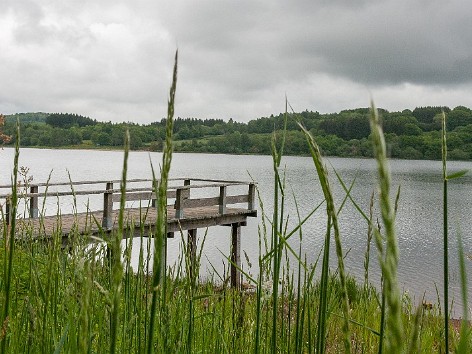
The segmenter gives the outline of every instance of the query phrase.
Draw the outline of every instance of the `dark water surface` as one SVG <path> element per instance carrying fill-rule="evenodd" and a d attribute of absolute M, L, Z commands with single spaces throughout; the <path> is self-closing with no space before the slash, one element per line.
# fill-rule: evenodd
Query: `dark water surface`
<path fill-rule="evenodd" d="M 440 161 L 425 161 L 391 160 L 390 164 L 392 175 L 392 198 L 400 185 L 401 193 L 396 223 L 400 253 L 399 274 L 400 287 L 417 303 L 425 296 L 426 301 L 437 302 L 436 286 L 440 297 L 443 292 L 442 183 L 441 179 L 442 167 Z M 20 165 L 27 167 L 36 182 L 46 181 L 50 173 L 52 182 L 68 181 L 68 170 L 72 180 L 117 179 L 121 177 L 123 153 L 118 151 L 52 150 L 28 149 L 21 149 Z M 248 180 L 252 178 L 257 182 L 266 213 L 270 213 L 273 203 L 273 177 L 272 158 L 267 156 L 214 155 L 204 154 L 174 154 L 171 172 L 172 177 L 183 177 Z M 449 182 L 450 285 L 450 297 L 454 300 L 455 316 L 460 316 L 461 301 L 457 249 L 457 234 L 461 235 L 465 253 L 469 285 L 472 280 L 472 234 L 470 224 L 472 212 L 472 174 Z M 312 160 L 306 157 L 285 157 L 282 163 L 286 172 L 286 212 L 289 216 L 288 228 L 292 229 L 297 222 L 297 214 L 294 201 L 294 195 L 302 218 L 323 200 Z M 368 215 L 370 197 L 376 186 L 375 160 L 366 159 L 326 158 L 330 171 L 330 178 L 338 208 L 345 194 L 334 174 L 333 167 L 348 186 L 354 181 L 351 196 Z M 341 234 L 348 272 L 362 281 L 364 275 L 364 262 L 367 238 L 367 224 L 349 201 L 340 212 Z M 222 253 L 229 254 L 229 228 L 223 227 L 209 228 L 203 252 L 201 276 L 208 276 L 214 267 L 220 273 L 224 269 Z M 321 249 L 326 228 L 326 220 L 323 207 L 304 225 L 302 247 L 308 261 L 314 263 Z M 259 248 L 258 227 L 261 223 L 261 212 L 258 219 L 248 219 L 248 226 L 242 229 L 242 249 L 246 252 L 252 267 L 243 259 L 244 269 L 255 275 L 258 271 L 256 267 Z M 161 160 L 161 153 L 130 152 L 128 178 L 151 178 L 150 160 L 158 171 Z M 13 161 L 13 149 L 4 149 L 0 154 L 0 184 L 9 184 Z M 376 245 L 372 243 L 370 255 L 371 261 L 369 272 L 370 279 L 377 285 L 380 279 Z M 174 262 L 180 254 L 180 237 L 169 241 L 169 262 Z M 472 162 L 448 162 L 449 173 L 463 169 L 472 169 Z M 72 202 L 65 200 L 61 205 L 63 214 L 72 209 Z M 57 201 L 51 201 L 47 206 L 47 213 L 56 213 Z M 290 243 L 298 251 L 299 239 L 298 233 L 291 238 Z M 78 200 L 78 208 L 84 210 L 87 200 Z M 100 208 L 101 198 L 89 203 Z M 377 201 L 374 214 L 380 218 Z M 203 238 L 205 230 L 199 230 L 199 239 Z M 332 266 L 336 267 L 334 252 Z M 134 253 L 138 254 L 137 246 Z"/>

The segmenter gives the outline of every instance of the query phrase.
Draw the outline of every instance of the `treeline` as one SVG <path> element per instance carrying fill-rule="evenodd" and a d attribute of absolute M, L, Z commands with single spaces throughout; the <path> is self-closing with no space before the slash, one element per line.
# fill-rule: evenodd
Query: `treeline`
<path fill-rule="evenodd" d="M 5 133 L 14 136 L 10 144 L 14 143 L 15 125 L 16 119 L 20 120 L 21 146 L 72 147 L 123 147 L 125 130 L 130 130 L 131 149 L 161 150 L 165 133 L 165 119 L 146 125 L 127 123 L 98 122 L 90 118 L 72 114 L 62 114 L 29 113 L 12 116 L 6 116 Z M 472 110 L 462 105 L 452 109 L 445 107 L 423 107 L 395 112 L 379 109 L 379 113 L 382 119 L 389 155 L 394 158 L 415 159 L 441 159 L 441 142 L 440 138 L 442 111 L 447 117 L 449 158 L 467 160 L 472 159 Z M 247 154 L 271 154 L 271 137 L 274 132 L 280 132 L 285 126 L 285 113 L 251 120 L 247 123 L 217 119 L 177 118 L 174 125 L 175 151 Z M 309 153 L 307 145 L 299 127 L 299 123 L 306 127 L 315 137 L 323 153 L 328 156 L 359 157 L 372 157 L 372 148 L 370 139 L 369 108 L 359 108 L 330 114 L 321 114 L 317 112 L 309 111 L 288 114 L 286 122 L 286 142 L 284 153 L 294 155 L 304 155 Z"/>

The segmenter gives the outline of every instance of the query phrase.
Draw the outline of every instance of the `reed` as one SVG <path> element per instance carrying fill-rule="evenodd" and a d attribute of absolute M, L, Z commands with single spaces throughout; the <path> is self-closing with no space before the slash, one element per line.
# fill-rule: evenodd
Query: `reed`
<path fill-rule="evenodd" d="M 446 116 L 444 112 L 442 114 L 442 130 L 441 134 L 442 158 L 443 199 L 443 260 L 444 306 L 444 350 L 448 352 L 450 347 L 449 340 L 450 335 L 449 332 L 450 323 L 449 306 L 449 246 L 448 223 L 448 181 L 453 179 L 460 178 L 468 172 L 467 170 L 462 170 L 450 175 L 447 173 L 447 143 Z M 463 350 L 467 348 L 468 336 L 469 330 L 464 329 L 464 323 L 468 323 L 467 292 L 463 289 L 466 289 L 466 280 L 462 241 L 459 234 L 459 264 L 463 304 L 464 308 L 464 318 L 466 322 L 462 322 L 461 339 L 459 346 L 459 352 L 464 352 Z"/>
<path fill-rule="evenodd" d="M 379 119 L 378 113 L 373 103 L 371 105 L 371 119 L 370 119 L 374 151 L 374 156 L 377 162 L 377 166 L 379 182 L 380 204 L 380 209 L 383 223 L 385 230 L 385 241 L 386 239 L 385 251 L 379 247 L 379 263 L 381 264 L 383 281 L 384 283 L 382 296 L 385 296 L 385 307 L 388 311 L 386 321 L 388 331 L 386 353 L 398 353 L 403 350 L 404 340 L 404 334 L 403 325 L 401 317 L 401 300 L 397 277 L 398 260 L 399 256 L 398 249 L 398 243 L 394 223 L 395 218 L 394 209 L 390 200 L 390 184 L 391 186 L 389 167 L 386 155 L 386 147 L 381 125 Z M 378 239 L 382 236 L 378 235 Z"/>
<path fill-rule="evenodd" d="M 116 353 L 117 338 L 119 327 L 119 317 L 121 297 L 121 292 L 123 272 L 123 267 L 121 259 L 121 241 L 123 238 L 126 187 L 128 163 L 129 149 L 130 144 L 129 139 L 129 131 L 126 131 L 125 137 L 124 154 L 124 159 L 122 173 L 122 178 L 120 184 L 121 193 L 119 214 L 118 219 L 118 230 L 114 231 L 114 236 L 111 242 L 111 262 L 112 282 L 112 286 L 111 290 L 113 295 L 111 314 L 111 330 L 110 353 Z"/>
<path fill-rule="evenodd" d="M 449 294 L 449 290 L 448 249 L 448 198 L 447 194 L 448 190 L 447 165 L 447 154 L 446 131 L 446 117 L 443 111 L 442 116 L 442 132 L 441 136 L 442 146 L 442 165 L 443 187 L 443 268 L 444 290 L 444 336 L 445 350 L 447 353 L 449 346 Z"/>
<path fill-rule="evenodd" d="M 157 206 L 158 207 L 155 235 L 154 259 L 153 268 L 152 297 L 149 327 L 149 337 L 147 345 L 147 352 L 150 354 L 153 350 L 153 344 L 155 321 L 158 299 L 158 287 L 161 286 L 161 300 L 162 310 L 166 311 L 166 270 L 167 236 L 166 228 L 167 212 L 166 208 L 168 179 L 172 157 L 172 137 L 175 98 L 177 79 L 178 53 L 176 50 L 174 61 L 173 77 L 169 95 L 166 128 L 166 137 L 163 155 L 160 180 L 154 183 L 158 197 Z M 166 332 L 166 328 L 162 328 L 164 343 L 164 348 L 167 349 Z M 164 321 L 167 321 L 167 313 L 164 313 Z"/>
<path fill-rule="evenodd" d="M 462 240 L 460 233 L 458 233 L 459 257 L 459 262 L 461 285 L 461 292 L 463 304 L 463 317 L 461 322 L 460 335 L 460 339 L 457 348 L 457 353 L 466 353 L 470 352 L 470 335 L 469 312 L 468 308 L 467 283 L 467 279 L 465 267 L 465 261 Z"/>
<path fill-rule="evenodd" d="M 5 223 L 3 224 L 5 238 L 6 240 L 7 230 L 9 230 L 9 239 L 4 245 L 5 256 L 4 271 L 4 279 L 6 279 L 4 289 L 4 302 L 3 311 L 1 319 L 2 327 L 2 333 L 7 326 L 8 326 L 11 319 L 10 314 L 11 288 L 12 283 L 13 263 L 15 244 L 16 217 L 17 209 L 18 196 L 17 192 L 18 172 L 19 146 L 20 137 L 19 132 L 19 121 L 17 121 L 17 136 L 15 146 L 14 169 L 12 179 L 12 192 L 11 199 L 6 203 L 10 203 L 11 207 L 10 215 L 5 216 L 10 219 L 9 229 Z M 7 339 L 3 332 L 0 337 L 4 337 L 1 344 L 1 352 L 2 354 L 6 352 L 6 345 Z"/>
<path fill-rule="evenodd" d="M 284 206 L 284 188 L 279 170 L 285 142 L 285 136 L 287 120 L 287 106 L 288 102 L 286 100 L 286 106 L 284 120 L 284 127 L 281 141 L 279 147 L 277 147 L 277 136 L 275 132 L 272 136 L 271 147 L 273 161 L 274 177 L 274 203 L 272 225 L 272 233 L 271 246 L 274 251 L 273 259 L 272 290 L 272 314 L 273 318 L 277 317 L 278 306 L 280 269 L 282 252 L 283 248 L 279 242 L 279 237 L 282 233 L 283 214 Z M 272 323 L 272 340 L 271 353 L 277 353 L 277 342 L 278 338 L 277 331 L 277 324 L 274 320 Z"/>
<path fill-rule="evenodd" d="M 320 150 L 310 133 L 301 125 L 303 133 L 304 132 L 317 173 L 326 203 L 327 221 L 327 229 L 325 241 L 325 249 L 323 258 L 322 281 L 323 286 L 320 295 L 320 313 L 318 325 L 318 333 L 317 352 L 322 353 L 326 350 L 324 340 L 326 328 L 326 317 L 325 319 L 326 310 L 328 265 L 329 261 L 329 246 L 331 229 L 333 230 L 337 257 L 341 289 L 340 297 L 341 296 L 343 316 L 344 352 L 349 353 L 351 350 L 349 324 L 349 307 L 346 286 L 346 274 L 344 266 L 343 255 L 338 220 L 337 211 L 334 204 L 334 200 L 329 182 L 327 170 L 323 164 Z"/>

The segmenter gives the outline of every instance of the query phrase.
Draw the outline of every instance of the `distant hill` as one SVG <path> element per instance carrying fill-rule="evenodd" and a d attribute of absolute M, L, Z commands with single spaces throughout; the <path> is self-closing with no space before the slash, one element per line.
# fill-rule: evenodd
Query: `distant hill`
<path fill-rule="evenodd" d="M 29 113 L 18 113 L 10 115 L 5 115 L 5 119 L 7 123 L 15 123 L 18 118 L 20 122 L 23 123 L 41 122 L 44 123 L 46 122 L 46 118 L 50 115 L 50 113 L 38 112 L 31 112 Z"/>
<path fill-rule="evenodd" d="M 338 113 L 323 114 L 306 110 L 299 113 L 282 113 L 254 119 L 246 123 L 216 119 L 176 118 L 174 122 L 174 133 L 173 138 L 175 151 L 188 152 L 250 154 L 271 154 L 271 150 L 274 132 L 286 129 L 284 153 L 288 155 L 309 155 L 310 151 L 305 138 L 299 127 L 299 122 L 315 137 L 322 153 L 326 156 L 355 157 L 372 157 L 373 151 L 370 135 L 370 110 L 367 108 L 346 109 Z M 16 132 L 15 122 L 18 118 L 21 123 L 21 146 L 38 147 L 104 147 L 119 148 L 123 147 L 126 129 L 129 131 L 131 149 L 146 149 L 157 152 L 162 148 L 166 133 L 166 120 L 157 121 L 150 124 L 99 122 L 91 118 L 69 113 L 21 113 L 8 116 L 6 124 L 2 129 L 4 134 L 12 137 L 10 144 L 14 144 Z M 464 106 L 458 106 L 452 109 L 439 106 L 431 106 L 392 112 L 382 109 L 378 110 L 381 118 L 389 157 L 404 159 L 442 159 L 441 135 L 443 111 L 446 117 L 448 156 L 451 160 L 472 160 L 472 109 Z"/>

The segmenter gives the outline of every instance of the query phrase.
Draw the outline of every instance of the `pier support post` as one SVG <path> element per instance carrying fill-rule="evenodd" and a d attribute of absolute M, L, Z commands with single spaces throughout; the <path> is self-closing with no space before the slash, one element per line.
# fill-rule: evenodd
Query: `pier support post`
<path fill-rule="evenodd" d="M 29 207 L 30 217 L 33 218 L 38 218 L 39 214 L 38 200 L 38 196 L 37 195 L 35 196 L 31 196 L 29 202 Z M 33 194 L 33 193 L 37 194 L 39 190 L 37 185 L 31 185 L 30 188 L 30 193 Z"/>
<path fill-rule="evenodd" d="M 232 223 L 231 226 L 231 265 L 230 269 L 231 279 L 231 285 L 233 288 L 240 289 L 241 285 L 241 274 L 239 269 L 241 268 L 240 251 L 241 253 L 241 223 Z"/>
<path fill-rule="evenodd" d="M 188 229 L 187 242 L 187 246 L 189 261 L 189 276 L 192 281 L 197 278 L 197 274 L 193 274 L 196 272 L 196 262 L 197 240 L 197 229 L 190 229 L 189 231 Z"/>

